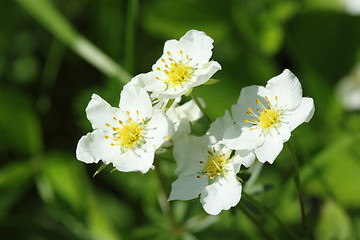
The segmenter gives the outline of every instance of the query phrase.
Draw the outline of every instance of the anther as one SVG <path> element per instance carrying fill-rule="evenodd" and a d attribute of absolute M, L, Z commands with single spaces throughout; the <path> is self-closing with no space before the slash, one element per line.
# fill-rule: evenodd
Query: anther
<path fill-rule="evenodd" d="M 116 117 L 114 117 L 112 118 L 116 121 L 117 120 Z"/>
<path fill-rule="evenodd" d="M 110 124 L 106 123 L 105 125 L 108 127 L 110 127 Z"/>
<path fill-rule="evenodd" d="M 109 136 L 105 136 L 106 139 L 109 139 Z"/>

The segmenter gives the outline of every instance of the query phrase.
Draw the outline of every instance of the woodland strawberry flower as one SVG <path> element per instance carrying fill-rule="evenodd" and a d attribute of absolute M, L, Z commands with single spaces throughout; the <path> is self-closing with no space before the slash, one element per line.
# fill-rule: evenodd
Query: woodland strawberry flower
<path fill-rule="evenodd" d="M 154 97 L 168 99 L 178 97 L 190 91 L 193 87 L 198 86 L 208 81 L 215 72 L 221 69 L 221 67 L 219 63 L 215 61 L 210 61 L 213 45 L 212 46 L 213 40 L 202 31 L 190 30 L 178 41 L 176 40 L 169 40 L 165 42 L 163 53 L 161 57 L 153 66 L 151 72 L 145 74 L 141 74 L 137 76 L 144 86 L 146 90 L 152 92 Z"/>
<path fill-rule="evenodd" d="M 297 77 L 287 69 L 279 75 L 273 78 L 268 81 L 266 87 L 258 86 L 253 85 L 242 89 L 237 104 L 232 106 L 232 110 L 233 118 L 236 124 L 230 127 L 225 133 L 224 138 L 224 142 L 227 147 L 241 151 L 253 150 L 259 161 L 273 163 L 283 147 L 283 143 L 289 140 L 292 131 L 303 122 L 308 122 L 312 117 L 315 109 L 313 99 L 306 97 L 302 97 L 302 90 L 301 85 Z"/>
<path fill-rule="evenodd" d="M 106 164 L 112 163 L 117 170 L 125 172 L 138 171 L 145 173 L 152 167 L 155 152 L 161 145 L 165 141 L 173 134 L 174 130 L 173 125 L 168 119 L 163 112 L 157 109 L 153 109 L 151 101 L 147 93 L 144 89 L 135 86 L 124 89 L 121 93 L 119 108 L 112 107 L 98 95 L 94 94 L 86 109 L 87 117 L 91 123 L 94 131 L 82 137 L 78 143 L 76 153 L 77 159 L 86 163 L 97 163 L 100 159 Z"/>
<path fill-rule="evenodd" d="M 227 210 L 231 207 L 235 206 L 240 200 L 241 196 L 242 185 L 238 180 L 236 175 L 240 169 L 241 163 L 238 158 L 230 156 L 232 151 L 227 148 L 218 141 L 222 134 L 228 123 L 232 123 L 229 113 L 224 117 L 219 119 L 212 124 L 207 135 L 203 137 L 187 136 L 177 140 L 174 144 L 174 155 L 177 165 L 175 172 L 179 177 L 172 185 L 172 189 L 168 200 L 189 200 L 197 197 L 201 194 L 200 200 L 205 211 L 210 214 L 215 215 L 219 214 L 223 210 Z"/>

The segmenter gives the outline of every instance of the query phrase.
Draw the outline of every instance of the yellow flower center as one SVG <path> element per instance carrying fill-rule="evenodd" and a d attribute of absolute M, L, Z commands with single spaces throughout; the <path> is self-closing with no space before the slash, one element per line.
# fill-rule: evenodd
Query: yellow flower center
<path fill-rule="evenodd" d="M 108 123 L 105 125 L 112 128 L 113 132 L 112 136 L 105 136 L 105 138 L 113 141 L 109 144 L 112 146 L 120 146 L 121 151 L 125 152 L 124 151 L 128 149 L 133 147 L 140 146 L 145 143 L 144 136 L 146 125 L 144 119 L 139 123 L 137 118 L 135 121 L 130 117 L 130 113 L 128 111 L 129 118 L 126 124 L 114 117 L 113 118 L 117 127 L 113 127 Z"/>
<path fill-rule="evenodd" d="M 280 116 L 276 110 L 272 109 L 266 109 L 261 112 L 259 120 L 260 124 L 260 125 L 263 129 L 268 128 L 270 128 L 280 121 Z"/>
<path fill-rule="evenodd" d="M 181 60 L 175 61 L 172 55 L 168 50 L 167 54 L 168 56 L 167 61 L 163 58 L 161 58 L 161 60 L 164 64 L 164 70 L 157 66 L 157 70 L 165 73 L 166 77 L 165 79 L 161 79 L 157 76 L 156 79 L 164 81 L 164 83 L 168 85 L 175 86 L 181 85 L 189 80 L 193 71 L 193 69 L 190 65 L 189 61 L 189 57 L 187 54 L 185 57 L 181 49 L 179 52 L 181 56 Z"/>
<path fill-rule="evenodd" d="M 196 176 L 199 178 L 204 175 L 211 179 L 213 179 L 218 176 L 222 175 L 225 170 L 226 165 L 228 160 L 229 155 L 230 157 L 230 152 L 226 154 L 224 154 L 220 151 L 216 151 L 214 147 L 211 152 L 209 152 L 207 160 L 205 164 L 204 161 L 200 161 L 201 165 L 202 163 L 203 171 L 199 172 L 200 175 Z"/>
<path fill-rule="evenodd" d="M 211 174 L 214 175 L 219 175 L 223 170 L 225 166 L 225 160 L 223 156 L 221 155 L 219 156 L 213 156 L 209 157 L 207 163 L 206 163 L 204 168 L 206 172 Z"/>
<path fill-rule="evenodd" d="M 267 133 L 270 128 L 274 127 L 278 127 L 281 122 L 281 116 L 284 112 L 283 110 L 279 109 L 277 101 L 277 97 L 275 97 L 276 103 L 275 107 L 271 104 L 267 97 L 265 97 L 267 104 L 265 104 L 269 107 L 264 106 L 258 98 L 256 101 L 257 105 L 258 103 L 259 108 L 254 111 L 250 108 L 248 108 L 249 112 L 245 112 L 249 115 L 255 117 L 255 118 L 250 121 L 248 120 L 243 120 L 247 123 L 251 123 L 262 129 Z M 250 130 L 254 129 L 255 128 L 250 128 Z"/>
<path fill-rule="evenodd" d="M 137 143 L 138 139 L 142 136 L 141 133 L 142 127 L 140 126 L 136 123 L 131 123 L 124 126 L 119 130 L 121 131 L 117 131 L 117 135 L 116 139 L 120 142 L 120 146 L 121 145 L 128 148 L 129 147 L 131 147 Z"/>
<path fill-rule="evenodd" d="M 190 74 L 191 70 L 190 72 L 191 67 L 189 67 L 186 65 L 181 61 L 178 63 L 180 64 L 174 63 L 170 70 L 167 74 L 167 82 L 172 84 L 177 85 L 181 84 L 186 81 L 189 78 Z"/>

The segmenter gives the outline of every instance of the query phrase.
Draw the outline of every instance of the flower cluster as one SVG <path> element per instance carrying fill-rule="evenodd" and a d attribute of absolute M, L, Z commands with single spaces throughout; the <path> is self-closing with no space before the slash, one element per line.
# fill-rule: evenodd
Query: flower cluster
<path fill-rule="evenodd" d="M 283 147 L 283 143 L 289 140 L 291 131 L 301 124 L 310 120 L 314 112 L 314 104 L 312 98 L 302 97 L 302 90 L 299 80 L 288 70 L 269 80 L 266 86 L 250 86 L 242 89 L 237 104 L 232 106 L 232 117 L 227 110 L 224 115 L 213 122 L 205 135 L 200 137 L 191 135 L 191 124 L 200 118 L 205 104 L 200 98 L 179 105 L 184 94 L 190 94 L 193 88 L 207 82 L 221 67 L 219 63 L 210 59 L 212 55 L 213 40 L 202 31 L 190 30 L 179 40 L 170 40 L 165 42 L 163 53 L 150 72 L 135 76 L 123 89 L 120 95 L 119 109 L 112 107 L 105 100 L 94 94 L 86 109 L 86 114 L 94 130 L 81 138 L 76 149 L 77 159 L 86 163 L 96 163 L 100 160 L 106 164 L 112 163 L 117 170 L 125 172 L 138 171 L 145 173 L 153 166 L 155 153 L 160 149 L 173 148 L 173 153 L 177 166 L 175 173 L 178 177 L 173 186 L 168 200 L 189 200 L 199 197 L 204 209 L 208 213 L 214 215 L 237 205 L 241 198 L 242 184 L 237 175 L 241 166 L 250 167 L 256 158 L 261 162 L 273 163 Z"/>

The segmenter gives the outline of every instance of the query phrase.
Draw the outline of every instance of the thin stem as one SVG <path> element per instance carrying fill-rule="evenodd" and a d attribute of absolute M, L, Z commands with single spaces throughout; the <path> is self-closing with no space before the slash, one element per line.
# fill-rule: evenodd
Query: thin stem
<path fill-rule="evenodd" d="M 191 97 L 199 108 L 209 123 L 210 125 L 212 122 L 211 118 L 210 118 L 201 104 L 198 99 L 193 93 L 192 91 L 190 94 Z"/>
<path fill-rule="evenodd" d="M 161 196 L 160 194 L 159 199 L 160 205 L 163 211 L 169 218 L 171 222 L 172 228 L 175 231 L 173 232 L 177 232 L 178 228 L 174 217 L 173 210 L 171 205 L 167 200 L 167 196 L 169 196 L 169 192 L 163 176 L 160 169 L 157 159 L 155 159 L 154 162 L 155 168 L 155 172 L 160 186 L 162 191 Z"/>
<path fill-rule="evenodd" d="M 259 208 L 263 211 L 269 216 L 275 219 L 279 224 L 288 234 L 290 236 L 294 239 L 298 239 L 298 238 L 293 231 L 284 224 L 270 208 L 264 205 L 263 205 L 252 197 L 252 196 L 244 192 L 242 192 L 242 194 L 246 199 L 255 204 Z"/>
<path fill-rule="evenodd" d="M 292 156 L 295 173 L 294 174 L 294 178 L 295 184 L 297 191 L 298 196 L 301 209 L 302 221 L 302 225 L 305 233 L 307 236 L 307 227 L 306 223 L 304 205 L 303 200 L 301 192 L 300 184 L 299 169 L 299 165 L 298 160 L 292 147 L 290 143 L 291 142 L 287 142 L 287 145 L 290 151 Z"/>
<path fill-rule="evenodd" d="M 269 240 L 273 239 L 265 230 L 262 226 L 256 219 L 255 217 L 251 215 L 241 202 L 238 205 L 238 206 L 243 212 L 254 224 L 258 229 L 260 231 L 264 238 Z"/>
<path fill-rule="evenodd" d="M 125 60 L 124 67 L 129 71 L 127 72 L 133 73 L 134 69 L 134 53 L 135 31 L 135 26 L 137 21 L 138 9 L 138 0 L 128 0 L 127 13 L 126 25 L 125 46 Z"/>

